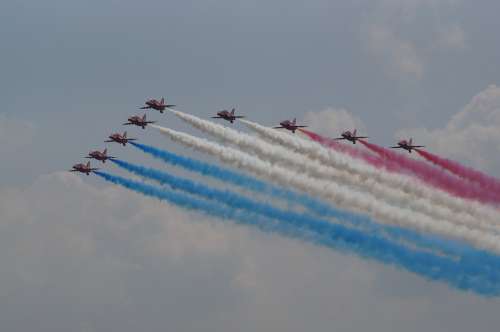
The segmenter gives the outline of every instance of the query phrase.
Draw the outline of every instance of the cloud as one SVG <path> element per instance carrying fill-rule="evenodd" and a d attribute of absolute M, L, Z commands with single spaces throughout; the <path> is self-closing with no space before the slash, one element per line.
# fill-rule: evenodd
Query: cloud
<path fill-rule="evenodd" d="M 156 301 L 161 312 L 168 310 L 178 313 L 179 309 L 197 311 L 203 321 L 203 310 L 216 316 L 221 307 L 216 305 L 208 309 L 210 299 L 219 296 L 224 304 L 237 307 L 231 304 L 242 291 L 233 286 L 234 275 L 240 270 L 239 264 L 230 253 L 229 242 L 241 237 L 239 228 L 233 228 L 199 215 L 185 211 L 161 202 L 143 197 L 115 186 L 99 187 L 88 183 L 89 178 L 64 172 L 40 176 L 34 183 L 24 187 L 0 188 L 0 261 L 4 272 L 0 285 L 0 295 L 5 299 L 0 306 L 0 319 L 6 330 L 30 330 L 35 328 L 41 331 L 58 330 L 106 330 L 105 326 L 112 326 L 116 330 L 137 330 L 133 323 L 129 326 L 125 322 L 129 312 L 139 313 L 141 324 L 151 317 L 152 304 Z M 185 294 L 190 292 L 189 287 L 197 284 L 199 288 L 198 293 L 205 294 L 206 300 L 196 300 L 197 293 Z M 170 315 L 171 326 L 182 325 L 183 320 Z M 211 280 L 207 290 L 200 283 L 204 280 Z M 151 287 L 156 288 L 161 296 L 153 295 Z M 218 279 L 211 281 L 212 273 L 219 274 Z"/>
<path fill-rule="evenodd" d="M 462 28 L 456 24 L 449 24 L 451 25 L 440 27 L 439 29 L 437 37 L 436 37 L 438 45 L 443 48 L 456 49 L 461 49 L 465 48 L 466 44 L 465 39 L 465 34 Z"/>
<path fill-rule="evenodd" d="M 355 116 L 351 113 L 344 109 L 327 108 L 325 110 L 317 112 L 310 111 L 305 114 L 303 122 L 308 124 L 311 130 L 312 130 L 323 135 L 330 136 L 337 135 L 346 130 L 351 130 L 356 129 L 360 132 L 366 133 L 366 128 L 360 118 Z"/>
<path fill-rule="evenodd" d="M 419 79 L 423 76 L 424 66 L 423 60 L 417 52 L 417 46 L 409 40 L 405 40 L 399 37 L 387 26 L 376 24 L 372 24 L 367 30 L 367 39 L 368 47 L 373 54 L 380 58 L 384 58 L 390 72 L 395 75 L 407 76 Z"/>
<path fill-rule="evenodd" d="M 50 234 L 60 236 L 61 242 L 55 241 L 42 242 L 37 241 L 24 243 L 29 246 L 35 243 L 46 245 L 41 251 L 51 250 L 50 245 L 57 243 L 62 246 L 56 249 L 69 254 L 93 254 L 100 235 L 95 233 L 96 229 L 109 231 L 108 237 L 121 236 L 144 222 L 154 228 L 154 232 L 142 235 L 149 239 L 140 243 L 141 249 L 159 255 L 168 255 L 173 259 L 198 252 L 209 253 L 224 252 L 225 248 L 225 240 L 211 223 L 196 223 L 196 215 L 158 201 L 146 198 L 116 186 L 97 187 L 89 184 L 76 174 L 64 171 L 41 176 L 26 189 L 5 189 L 0 192 L 0 206 L 2 225 L 23 225 L 39 228 L 43 232 L 44 227 L 57 229 L 57 234 Z"/>
<path fill-rule="evenodd" d="M 500 176 L 500 125 L 500 87 L 491 85 L 471 99 L 471 100 L 463 109 L 453 116 L 443 128 L 430 129 L 426 128 L 405 128 L 396 132 L 395 139 L 413 137 L 418 143 L 422 143 L 431 151 L 468 164 Z M 310 111 L 305 114 L 303 122 L 308 124 L 312 130 L 326 136 L 333 136 L 345 130 L 357 128 L 359 132 L 366 134 L 368 130 L 362 120 L 351 112 L 344 109 L 329 108 L 322 111 L 316 112 Z"/>
<path fill-rule="evenodd" d="M 402 129 L 397 133 L 397 137 L 412 136 L 420 143 L 424 143 L 429 150 L 450 158 L 464 162 L 478 168 L 500 175 L 500 88 L 495 85 L 491 85 L 484 90 L 477 94 L 461 111 L 454 115 L 443 128 L 431 129 L 422 128 Z"/>
<path fill-rule="evenodd" d="M 376 57 L 385 67 L 388 75 L 399 79 L 412 81 L 419 80 L 425 75 L 427 64 L 431 59 L 432 54 L 438 49 L 456 50 L 465 48 L 465 33 L 458 23 L 441 19 L 440 11 L 446 11 L 451 7 L 457 5 L 458 1 L 442 0 L 407 0 L 403 1 L 387 0 L 378 0 L 373 9 L 367 16 L 365 23 L 360 30 L 361 40 L 368 52 Z"/>
<path fill-rule="evenodd" d="M 3 188 L 0 192 L 0 223 L 3 261 L 8 257 L 7 261 L 11 263 L 8 274 L 24 287 L 45 286 L 52 284 L 53 280 L 68 272 L 67 278 L 78 271 L 84 274 L 101 273 L 113 275 L 117 273 L 128 273 L 142 268 L 141 257 L 158 257 L 174 262 L 203 253 L 207 256 L 218 256 L 227 251 L 225 233 L 219 232 L 216 225 L 208 220 L 202 223 L 196 221 L 197 216 L 155 200 L 145 198 L 120 188 L 111 186 L 100 188 L 90 185 L 76 175 L 68 173 L 55 173 L 39 177 L 34 183 L 25 188 Z M 0 294 L 9 292 L 9 283 L 0 284 Z M 80 271 L 85 267 L 96 268 L 103 271 Z"/>
<path fill-rule="evenodd" d="M 94 178 L 66 173 L 55 173 L 41 176 L 33 183 L 23 187 L 0 188 L 0 260 L 3 272 L 0 282 L 0 319 L 5 330 L 135 331 L 142 328 L 151 331 L 177 330 L 232 331 L 236 328 L 240 331 L 270 330 L 279 331 L 330 330 L 333 322 L 342 330 L 363 330 L 384 331 L 394 328 L 412 331 L 445 329 L 461 317 L 471 321 L 471 315 L 455 315 L 472 306 L 479 309 L 475 315 L 477 320 L 495 308 L 489 301 L 453 290 L 442 284 L 429 282 L 409 273 L 297 241 L 218 221 L 112 186 L 92 184 Z M 438 312 L 444 312 L 448 302 L 454 302 L 448 321 L 430 319 Z"/>

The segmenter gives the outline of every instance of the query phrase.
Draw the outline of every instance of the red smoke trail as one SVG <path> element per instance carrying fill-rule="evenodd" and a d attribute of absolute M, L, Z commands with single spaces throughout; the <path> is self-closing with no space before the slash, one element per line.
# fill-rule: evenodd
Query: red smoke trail
<path fill-rule="evenodd" d="M 485 191 L 476 185 L 472 185 L 463 181 L 458 178 L 449 175 L 422 162 L 408 158 L 392 151 L 367 142 L 359 139 L 359 141 L 378 155 L 378 157 L 345 144 L 340 143 L 334 140 L 304 129 L 299 130 L 314 141 L 340 152 L 345 153 L 355 158 L 360 159 L 377 168 L 382 168 L 393 172 L 409 174 L 415 176 L 426 183 L 458 197 L 475 200 L 485 203 L 489 203 L 500 204 L 500 193 L 491 192 Z"/>
<path fill-rule="evenodd" d="M 424 182 L 441 189 L 453 195 L 463 198 L 475 200 L 484 203 L 500 204 L 500 195 L 496 193 L 485 190 L 477 185 L 466 182 L 461 179 L 448 174 L 440 170 L 428 165 L 424 162 L 412 159 L 387 149 L 365 141 L 358 140 L 369 149 L 385 159 L 390 160 L 410 172 Z"/>
<path fill-rule="evenodd" d="M 383 159 L 378 156 L 356 148 L 349 145 L 340 143 L 337 141 L 330 138 L 325 137 L 315 133 L 304 129 L 298 129 L 306 135 L 312 140 L 317 142 L 324 146 L 328 147 L 339 152 L 345 153 L 355 158 L 363 160 L 369 164 L 377 168 L 384 168 L 390 170 L 395 170 L 399 167 L 394 163 Z"/>
<path fill-rule="evenodd" d="M 500 180 L 468 167 L 464 166 L 459 163 L 455 161 L 440 157 L 436 155 L 419 149 L 415 149 L 417 153 L 432 163 L 443 168 L 460 177 L 464 179 L 478 183 L 482 187 L 486 189 L 493 190 L 498 194 L 500 193 Z"/>

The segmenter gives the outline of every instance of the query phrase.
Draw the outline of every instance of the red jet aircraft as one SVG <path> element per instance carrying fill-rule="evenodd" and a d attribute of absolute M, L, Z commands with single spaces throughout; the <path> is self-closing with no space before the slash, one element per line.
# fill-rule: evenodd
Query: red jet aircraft
<path fill-rule="evenodd" d="M 217 112 L 217 116 L 211 118 L 218 119 L 223 119 L 232 123 L 237 119 L 240 118 L 244 118 L 244 116 L 236 116 L 235 113 L 235 108 L 231 108 L 233 109 L 231 111 L 225 110 L 223 110 L 219 112 Z"/>
<path fill-rule="evenodd" d="M 165 104 L 165 101 L 163 97 L 162 97 L 160 101 L 153 99 L 147 100 L 145 103 L 146 106 L 141 107 L 140 109 L 153 109 L 158 110 L 161 114 L 167 108 L 172 108 L 176 106 L 177 105 L 171 105 Z"/>
<path fill-rule="evenodd" d="M 82 164 L 82 163 L 74 165 L 70 171 L 71 172 L 77 172 L 84 173 L 87 175 L 91 174 L 90 173 L 95 171 L 99 169 L 97 168 L 91 168 L 90 164 L 90 160 L 87 164 Z"/>
<path fill-rule="evenodd" d="M 136 115 L 128 118 L 128 122 L 123 124 L 124 125 L 135 125 L 143 128 L 141 129 L 144 129 L 149 124 L 153 124 L 157 122 L 155 121 L 146 121 L 146 114 L 145 114 L 141 117 Z"/>
<path fill-rule="evenodd" d="M 104 142 L 115 142 L 123 145 L 124 146 L 130 141 L 137 140 L 134 138 L 127 138 L 127 133 L 126 130 L 123 134 L 115 133 L 109 136 L 109 139 L 111 139 Z"/>
<path fill-rule="evenodd" d="M 355 144 L 358 139 L 362 139 L 367 138 L 369 137 L 361 136 L 356 136 L 358 130 L 354 129 L 353 132 L 349 131 L 344 131 L 339 138 L 335 138 L 335 140 L 347 140 Z"/>
<path fill-rule="evenodd" d="M 412 143 L 412 138 L 410 138 L 409 141 L 405 140 L 402 140 L 397 143 L 399 145 L 390 147 L 396 149 L 398 148 L 401 148 L 407 150 L 410 154 L 412 150 L 412 149 L 425 147 L 426 146 L 414 145 Z"/>
<path fill-rule="evenodd" d="M 296 125 L 296 121 L 295 117 L 292 121 L 288 120 L 287 120 L 280 122 L 280 126 L 276 127 L 273 128 L 276 129 L 286 129 L 292 131 L 292 133 L 296 133 L 294 132 L 299 128 L 304 128 L 308 126 Z"/>
<path fill-rule="evenodd" d="M 92 151 L 84 158 L 91 159 L 95 159 L 99 161 L 102 161 L 102 163 L 105 163 L 106 160 L 115 159 L 117 158 L 110 156 L 107 155 L 107 149 L 104 149 L 103 152 L 97 151 Z"/>

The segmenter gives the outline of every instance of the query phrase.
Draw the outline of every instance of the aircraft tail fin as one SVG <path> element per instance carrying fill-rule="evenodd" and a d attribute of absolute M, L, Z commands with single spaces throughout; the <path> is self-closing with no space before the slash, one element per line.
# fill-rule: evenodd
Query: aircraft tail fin
<path fill-rule="evenodd" d="M 144 114 L 142 118 L 143 121 L 146 121 L 146 114 Z"/>
<path fill-rule="evenodd" d="M 124 131 L 123 138 L 126 138 L 127 136 L 127 131 Z"/>
<path fill-rule="evenodd" d="M 411 147 L 413 140 L 411 137 L 409 140 L 409 144 Z"/>
<path fill-rule="evenodd" d="M 353 136 L 356 136 L 357 132 L 357 129 L 354 129 L 353 132 Z"/>
<path fill-rule="evenodd" d="M 89 168 L 90 168 L 90 161 L 88 161 L 86 167 Z"/>
<path fill-rule="evenodd" d="M 235 108 L 232 108 L 231 113 L 231 115 L 234 115 L 235 113 Z"/>
<path fill-rule="evenodd" d="M 162 106 L 164 103 L 164 97 L 162 97 L 160 103 L 161 101 Z"/>
<path fill-rule="evenodd" d="M 104 155 L 108 154 L 107 153 L 107 148 L 105 148 L 103 152 Z"/>
<path fill-rule="evenodd" d="M 292 122 L 294 126 L 296 123 L 296 118 L 294 118 Z"/>

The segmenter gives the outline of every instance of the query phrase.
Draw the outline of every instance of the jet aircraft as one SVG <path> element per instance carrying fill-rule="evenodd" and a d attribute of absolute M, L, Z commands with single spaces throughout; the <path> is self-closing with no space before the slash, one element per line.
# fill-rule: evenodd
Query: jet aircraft
<path fill-rule="evenodd" d="M 145 102 L 145 106 L 144 106 L 139 109 L 151 109 L 158 110 L 161 114 L 167 108 L 172 108 L 176 106 L 177 105 L 171 105 L 165 104 L 165 101 L 163 97 L 162 97 L 160 101 L 153 99 L 148 100 Z"/>
<path fill-rule="evenodd" d="M 127 123 L 123 123 L 123 125 L 135 125 L 143 128 L 141 129 L 144 129 L 148 124 L 152 124 L 157 122 L 155 121 L 146 121 L 146 114 L 145 114 L 141 117 L 137 115 L 128 118 Z"/>
<path fill-rule="evenodd" d="M 411 137 L 408 141 L 406 140 L 402 140 L 397 143 L 399 145 L 395 146 L 392 146 L 390 147 L 396 149 L 401 148 L 407 150 L 410 154 L 412 150 L 416 148 L 422 148 L 426 146 L 417 145 L 413 145 L 413 142 Z"/>
<path fill-rule="evenodd" d="M 367 138 L 369 137 L 361 136 L 356 136 L 358 130 L 354 129 L 353 132 L 349 131 L 344 131 L 339 138 L 335 138 L 335 140 L 347 140 L 355 144 L 358 139 L 362 139 Z"/>
<path fill-rule="evenodd" d="M 71 170 L 68 171 L 73 172 L 77 172 L 84 173 L 87 175 L 91 174 L 90 173 L 95 171 L 99 169 L 97 168 L 91 168 L 90 164 L 90 160 L 87 164 L 82 164 L 82 163 L 74 165 Z"/>
<path fill-rule="evenodd" d="M 127 134 L 126 130 L 123 134 L 117 133 L 113 133 L 113 134 L 109 136 L 109 140 L 104 141 L 107 142 L 115 142 L 123 145 L 124 147 L 129 141 L 133 141 L 137 139 L 133 138 L 127 138 Z"/>
<path fill-rule="evenodd" d="M 84 158 L 91 159 L 95 159 L 102 162 L 103 164 L 107 160 L 115 159 L 115 157 L 109 156 L 107 154 L 107 149 L 105 149 L 101 152 L 97 150 L 96 151 L 92 151 Z"/>
<path fill-rule="evenodd" d="M 223 119 L 232 123 L 237 119 L 240 118 L 244 118 L 244 116 L 236 116 L 235 113 L 235 108 L 232 108 L 232 111 L 224 110 L 217 112 L 217 116 L 211 118 L 218 119 Z"/>
<path fill-rule="evenodd" d="M 280 122 L 280 126 L 276 127 L 273 128 L 276 129 L 286 129 L 290 131 L 292 131 L 292 133 L 296 133 L 294 132 L 299 128 L 304 128 L 308 126 L 296 125 L 296 121 L 295 117 L 292 121 L 288 120 L 287 120 Z"/>

